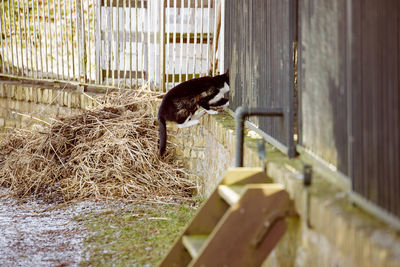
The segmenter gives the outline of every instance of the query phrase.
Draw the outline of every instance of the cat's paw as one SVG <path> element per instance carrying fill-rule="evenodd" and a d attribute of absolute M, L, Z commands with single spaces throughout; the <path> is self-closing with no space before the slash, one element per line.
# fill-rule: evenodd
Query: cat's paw
<path fill-rule="evenodd" d="M 183 128 L 189 127 L 197 124 L 201 122 L 200 121 L 196 119 L 197 120 L 191 120 L 182 124 L 177 124 L 178 128 L 182 129 Z"/>
<path fill-rule="evenodd" d="M 220 88 L 220 93 L 224 94 L 230 91 L 230 88 L 228 84 L 224 83 L 224 86 L 221 90 Z"/>
<path fill-rule="evenodd" d="M 227 103 L 221 106 L 221 108 L 225 108 L 229 106 L 229 100 Z"/>
<path fill-rule="evenodd" d="M 218 114 L 218 111 L 212 110 L 206 110 L 207 113 L 211 115 L 214 115 Z"/>

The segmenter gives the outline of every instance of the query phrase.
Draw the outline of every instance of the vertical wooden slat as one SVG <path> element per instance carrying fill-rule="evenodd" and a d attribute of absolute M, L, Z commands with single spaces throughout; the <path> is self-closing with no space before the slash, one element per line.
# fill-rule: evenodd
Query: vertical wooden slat
<path fill-rule="evenodd" d="M 19 63 L 18 43 L 17 38 L 16 22 L 15 17 L 15 10 L 14 1 L 12 0 L 11 3 L 12 3 L 13 25 L 14 39 L 14 43 L 12 49 L 14 55 L 14 50 L 15 48 L 16 62 L 15 66 L 17 70 L 16 74 L 17 73 L 18 75 L 19 70 L 21 67 Z M 10 17 L 10 21 L 11 23 L 11 19 Z"/>
<path fill-rule="evenodd" d="M 5 9 L 5 1 L 2 1 L 2 16 L 3 20 L 2 24 L 4 27 L 3 33 L 5 37 L 4 40 L 5 45 L 4 47 L 5 53 L 3 54 L 4 56 L 3 60 L 6 62 L 7 69 L 7 73 L 10 73 L 10 64 L 9 60 L 8 53 L 7 28 L 6 22 Z"/>
<path fill-rule="evenodd" d="M 123 15 L 124 21 L 123 26 L 124 24 L 123 31 L 123 53 L 124 51 L 123 58 L 124 72 L 125 86 L 126 84 L 126 80 L 127 76 L 126 75 L 127 71 L 126 60 L 126 35 L 128 31 L 127 31 L 126 27 L 125 23 L 126 25 L 126 0 L 123 0 Z"/>
<path fill-rule="evenodd" d="M 117 0 L 116 7 L 115 6 L 116 12 L 115 11 L 116 17 L 116 19 L 115 17 L 116 23 L 116 33 L 115 50 L 114 48 L 115 54 L 115 68 L 114 66 L 113 71 L 114 73 L 114 68 L 117 70 L 117 80 L 118 78 L 117 86 L 119 85 L 120 75 L 120 26 L 119 28 L 120 15 L 119 0 Z"/>
<path fill-rule="evenodd" d="M 129 37 L 130 55 L 130 61 L 129 59 L 130 65 L 130 69 L 129 67 L 130 73 L 130 85 L 132 88 L 132 76 L 133 66 L 132 51 L 132 43 L 133 43 L 132 39 L 133 35 L 132 30 L 132 8 L 131 1 L 129 1 L 129 33 L 130 39 Z"/>
<path fill-rule="evenodd" d="M 374 156 L 374 162 L 378 163 L 375 168 L 374 173 L 374 177 L 387 177 L 378 181 L 377 199 L 377 203 L 382 206 L 386 207 L 390 207 L 389 201 L 390 195 L 384 193 L 381 189 L 389 188 L 388 183 L 390 179 L 385 170 L 386 164 L 388 160 L 386 151 L 387 147 L 379 145 L 383 140 L 389 140 L 388 137 L 384 139 L 385 129 L 385 125 L 378 117 L 382 116 L 386 118 L 389 117 L 384 111 L 382 107 L 382 101 L 385 101 L 385 94 L 388 87 L 384 87 L 385 82 L 382 78 L 386 77 L 385 76 L 384 71 L 386 71 L 386 68 L 383 63 L 388 60 L 384 56 L 384 52 L 381 45 L 378 44 L 378 48 L 376 52 L 378 65 L 382 67 L 378 70 L 377 77 L 377 88 L 382 88 L 379 93 L 377 90 L 373 90 L 375 95 L 376 103 L 376 120 L 374 123 L 375 135 L 374 140 L 376 143 L 376 152 Z M 383 19 L 381 19 L 384 12 L 383 3 L 385 1 L 379 1 L 376 9 L 377 13 L 378 39 L 388 41 L 386 31 L 382 26 Z M 380 165 L 378 162 L 378 158 L 382 161 Z"/>
<path fill-rule="evenodd" d="M 392 135 L 394 139 L 394 147 L 392 151 L 394 152 L 393 163 L 400 162 L 400 139 L 395 137 L 400 135 L 400 95 L 399 90 L 395 90 L 395 88 L 400 88 L 400 34 L 398 31 L 397 38 L 397 64 L 395 64 L 396 69 L 393 69 L 394 73 L 397 73 L 397 79 L 393 83 L 393 95 L 392 102 L 394 114 L 393 119 L 394 123 L 393 126 L 394 130 Z M 395 177 L 400 177 L 400 167 L 397 163 L 397 167 L 395 170 L 393 179 L 394 183 L 393 189 L 397 192 L 392 193 L 394 198 L 393 203 L 394 201 L 396 207 L 394 209 L 396 212 L 397 216 L 400 216 L 400 208 L 399 191 L 400 185 L 400 179 Z M 397 29 L 400 28 L 400 4 L 398 0 L 395 10 L 395 13 L 397 17 Z"/>
<path fill-rule="evenodd" d="M 91 70 L 92 75 L 91 78 L 92 82 L 95 82 L 96 78 L 96 73 L 94 73 L 96 68 L 96 55 L 95 51 L 96 47 L 95 40 L 96 42 L 96 33 L 97 35 L 96 29 L 97 25 L 96 18 L 96 11 L 97 13 L 96 2 L 98 0 L 94 0 L 92 1 L 91 12 L 88 13 L 90 13 L 92 18 L 92 29 L 91 31 L 89 26 L 89 37 L 90 35 L 90 30 L 92 33 L 92 37 L 91 41 L 94 47 L 88 50 L 92 52 L 90 54 L 94 57 L 92 58 L 93 63 L 91 63 L 95 65 L 90 67 L 92 71 Z M 94 51 L 91 51 L 91 49 L 94 49 Z"/>
<path fill-rule="evenodd" d="M 29 54 L 28 52 L 31 52 L 31 39 L 29 35 L 29 44 L 28 41 L 28 35 L 29 29 L 27 25 L 29 25 L 29 16 L 26 12 L 25 5 L 25 1 L 22 1 L 23 10 L 23 14 L 26 14 L 26 17 L 25 15 L 23 16 L 24 26 L 25 43 L 26 45 L 25 49 L 26 61 L 26 66 L 27 70 L 31 70 L 26 73 L 29 75 L 33 75 L 32 71 L 33 71 L 32 65 L 32 61 L 30 61 L 31 63 L 30 69 L 29 66 L 29 59 L 32 59 L 31 54 L 31 53 Z M 28 18 L 28 22 L 27 24 L 27 20 Z M 27 30 L 28 28 L 28 32 Z"/>
<path fill-rule="evenodd" d="M 31 35 L 30 26 L 31 24 L 29 12 L 29 1 L 27 1 L 26 4 L 26 12 L 28 13 L 23 12 L 26 14 L 27 14 L 27 23 L 26 27 L 28 30 L 28 37 L 27 37 L 29 41 L 29 50 L 30 54 L 29 59 L 30 57 L 31 72 L 31 76 L 35 77 L 34 61 L 33 46 L 32 41 L 33 43 L 32 33 Z"/>
<path fill-rule="evenodd" d="M 175 0 L 173 1 L 174 9 L 174 17 L 175 15 L 174 22 L 173 39 L 173 46 L 172 57 L 173 73 L 173 85 L 171 86 L 175 87 L 175 75 L 176 57 L 176 48 L 177 24 L 177 19 L 178 15 L 177 10 L 177 0 Z"/>
<path fill-rule="evenodd" d="M 204 0 L 201 0 L 200 6 L 201 4 L 200 11 L 201 17 L 200 24 L 201 28 L 200 33 L 200 56 L 199 73 L 202 74 L 203 72 L 203 64 L 202 66 L 203 60 L 203 40 L 204 22 Z"/>
<path fill-rule="evenodd" d="M 5 63 L 4 65 L 5 58 L 4 47 L 3 40 L 2 35 L 3 37 L 3 26 L 4 24 L 3 19 L 0 19 L 0 34 L 1 38 L 0 39 L 1 51 L 1 55 L 2 57 L 0 59 L 2 66 L 2 72 L 5 72 Z M 2 17 L 4 16 L 0 15 L 1 18 L 4 18 Z M 3 10 L 4 10 L 3 6 L 2 9 Z M 4 2 L 3 3 L 4 5 Z"/>
<path fill-rule="evenodd" d="M 73 29 L 77 28 L 72 25 L 74 25 L 73 22 L 74 21 L 72 15 L 73 11 L 72 6 L 72 0 L 69 1 L 70 15 L 70 24 L 71 40 L 71 44 L 72 62 L 72 74 L 75 80 L 78 80 L 77 76 L 78 76 L 76 72 L 75 61 L 76 55 L 74 42 L 75 38 L 73 37 L 77 36 L 73 33 L 75 33 L 75 30 Z"/>
<path fill-rule="evenodd" d="M 161 90 L 165 92 L 166 91 L 165 86 L 165 9 L 164 0 L 162 0 L 160 4 L 160 14 L 161 16 L 159 28 L 160 28 L 159 34 L 160 32 L 160 47 L 159 45 L 160 50 L 159 55 L 160 53 L 160 68 L 159 72 L 160 80 L 160 84 Z"/>
<path fill-rule="evenodd" d="M 146 48 L 144 53 L 145 61 L 145 66 L 144 70 L 146 74 L 146 78 L 143 78 L 143 83 L 147 82 L 145 80 L 150 81 L 150 48 L 151 50 L 150 41 L 150 32 L 151 34 L 150 25 L 149 15 L 150 9 L 150 1 L 146 1 L 146 8 L 144 8 L 144 2 L 143 5 L 143 15 L 144 29 L 146 33 L 145 35 L 146 39 Z"/>
<path fill-rule="evenodd" d="M 111 57 L 110 38 L 111 25 L 110 18 L 110 13 L 111 11 L 107 4 L 108 0 L 104 0 L 104 10 L 105 18 L 104 35 L 105 35 L 104 39 L 105 61 L 105 69 L 106 67 L 104 80 L 105 80 L 107 85 L 109 85 L 109 71 L 111 62 L 110 57 Z"/>
<path fill-rule="evenodd" d="M 37 34 L 38 38 L 38 42 L 37 46 L 39 47 L 40 71 L 41 75 L 39 76 L 43 78 L 44 68 L 43 60 L 42 41 L 43 36 L 41 28 L 40 16 L 39 1 L 37 1 L 36 4 L 36 13 L 38 24 L 38 32 Z"/>
<path fill-rule="evenodd" d="M 151 76 L 151 70 L 150 72 L 151 66 L 151 60 L 150 51 L 152 46 L 151 45 L 151 22 L 150 18 L 151 6 L 151 0 L 146 0 L 147 2 L 147 7 L 148 8 L 144 9 L 145 15 L 145 21 L 147 37 L 146 52 L 145 51 L 146 62 L 146 66 L 145 71 L 147 75 L 146 78 L 147 81 L 150 82 Z"/>
<path fill-rule="evenodd" d="M 95 5 L 95 24 L 96 22 L 95 29 L 95 54 L 96 74 L 96 84 L 101 84 L 103 79 L 102 75 L 101 60 L 102 50 L 103 34 L 101 22 L 102 22 L 101 10 L 100 1 L 102 0 L 96 0 L 94 1 Z"/>
<path fill-rule="evenodd" d="M 45 69 L 43 66 L 43 72 L 47 73 L 46 74 L 45 77 L 48 78 L 49 69 L 48 62 L 48 52 L 47 48 L 48 44 L 47 33 L 47 29 L 46 24 L 47 26 L 46 19 L 46 7 L 44 2 L 42 2 L 42 13 L 43 21 L 44 39 L 44 49 L 45 59 L 44 57 Z M 18 3 L 18 11 L 19 9 L 19 1 Z M 22 50 L 21 52 L 21 57 L 22 55 Z M 19 20 L 20 22 L 20 17 Z M 22 38 L 21 39 L 22 41 Z"/>
<path fill-rule="evenodd" d="M 145 25 L 144 14 L 145 10 L 144 5 L 144 0 L 141 0 L 140 18 L 141 24 L 141 53 L 141 71 L 142 75 L 141 76 L 142 82 L 142 86 L 144 85 L 145 81 L 144 68 L 145 70 L 145 42 L 144 23 Z"/>
<path fill-rule="evenodd" d="M 152 14 L 157 14 L 157 18 L 155 19 L 153 37 L 154 35 L 154 43 L 153 47 L 154 59 L 154 83 L 155 87 L 157 83 L 157 65 L 158 67 L 157 60 L 157 39 L 160 40 L 160 39 L 157 34 L 159 31 L 157 30 L 158 28 L 159 18 L 158 13 L 159 15 L 159 10 L 158 3 L 161 1 L 152 1 L 154 9 L 153 8 Z"/>
<path fill-rule="evenodd" d="M 206 64 L 206 68 L 208 68 L 209 65 L 210 67 L 210 43 L 211 25 L 211 0 L 208 0 L 208 20 L 207 18 L 208 23 L 207 28 L 208 28 L 207 33 L 207 42 L 206 59 L 207 59 Z M 229 6 L 233 6 L 233 3 L 228 3 Z M 208 70 L 207 69 L 207 74 L 208 74 Z M 215 3 L 214 6 L 216 6 Z M 216 0 L 212 0 L 214 1 Z"/>
<path fill-rule="evenodd" d="M 50 9 L 50 1 L 47 1 L 47 15 L 48 19 L 47 23 L 48 27 L 48 40 L 50 56 L 51 71 L 54 75 L 54 62 L 52 58 L 53 54 L 52 44 L 53 44 L 52 34 L 50 20 L 51 22 Z M 46 58 L 49 58 L 49 55 L 47 55 Z M 52 78 L 54 78 L 53 76 Z M 49 70 L 48 71 L 49 73 Z"/>
<path fill-rule="evenodd" d="M 186 78 L 184 79 L 188 80 L 189 70 L 189 59 L 190 35 L 191 31 L 190 26 L 191 10 L 190 5 L 190 0 L 187 0 L 188 11 L 187 12 L 187 22 L 186 26 L 187 30 L 186 35 L 187 33 L 186 44 L 186 68 L 185 70 Z"/>
<path fill-rule="evenodd" d="M 137 9 L 138 3 L 137 1 L 139 0 L 135 0 L 135 49 L 136 47 L 135 60 L 136 64 L 135 71 L 136 76 L 135 79 L 135 83 L 137 86 L 138 76 L 138 63 L 139 65 L 138 57 L 139 59 L 138 50 L 138 11 Z"/>
<path fill-rule="evenodd" d="M 69 66 L 70 62 L 69 44 L 67 28 L 67 16 L 66 7 L 67 3 L 66 0 L 63 4 L 63 10 L 64 14 L 59 19 L 64 21 L 62 26 L 60 31 L 61 31 L 62 34 L 64 39 L 63 43 L 65 43 L 65 55 L 63 52 L 63 57 L 66 57 L 66 61 L 64 67 L 63 67 L 65 70 L 65 66 L 67 68 L 66 72 L 64 69 L 64 73 L 65 80 L 70 80 L 71 76 L 70 65 Z M 60 9 L 60 13 L 61 15 L 61 11 Z"/>
<path fill-rule="evenodd" d="M 218 42 L 217 31 L 217 11 L 219 3 L 218 0 L 213 0 L 215 1 L 214 10 L 214 14 L 213 19 L 214 17 L 213 28 L 213 38 L 212 49 L 211 60 L 212 58 L 211 65 L 211 76 L 214 76 L 215 74 L 215 64 L 214 64 L 216 60 L 216 43 Z"/>
<path fill-rule="evenodd" d="M 361 42 L 354 41 L 351 48 L 352 52 L 351 66 L 352 94 L 351 104 L 352 106 L 352 122 L 353 126 L 352 137 L 353 141 L 352 146 L 352 172 L 350 173 L 352 180 L 352 189 L 359 191 L 361 190 L 361 184 L 357 177 L 364 177 L 363 166 L 363 162 L 357 159 L 358 156 L 364 154 L 362 143 L 362 131 L 359 129 L 363 129 L 363 120 L 360 119 L 362 114 L 363 105 L 362 98 L 362 93 L 363 91 L 358 88 L 361 88 L 363 83 L 363 77 L 355 71 L 361 69 L 362 61 L 361 63 L 362 55 L 362 51 Z M 359 10 L 359 12 L 352 12 L 353 20 L 353 26 L 352 28 L 354 40 L 361 40 L 362 36 L 362 13 L 363 11 L 361 3 L 362 0 L 357 0 L 353 2 L 353 10 Z"/>
<path fill-rule="evenodd" d="M 14 69 L 15 68 L 14 63 L 14 55 L 13 48 L 14 46 L 13 41 L 13 37 L 12 24 L 13 24 L 11 20 L 11 10 L 12 8 L 10 4 L 10 0 L 7 1 L 8 5 L 8 19 L 7 19 L 9 26 L 8 30 L 10 38 L 9 40 L 10 42 L 10 56 L 11 62 L 10 60 L 11 66 L 11 73 L 14 74 L 15 74 Z M 33 6 L 33 3 L 32 4 Z"/>
<path fill-rule="evenodd" d="M 61 79 L 65 80 L 66 78 L 65 67 L 65 63 L 64 59 L 66 54 L 64 52 L 64 45 L 65 41 L 62 39 L 64 39 L 63 30 L 63 23 L 59 23 L 61 24 L 59 30 L 61 51 L 61 55 L 57 55 L 60 57 L 61 57 Z M 62 21 L 63 17 L 63 16 L 61 12 L 61 0 L 58 0 L 58 18 L 56 18 L 56 21 Z M 58 24 L 57 22 L 56 25 Z"/>
<path fill-rule="evenodd" d="M 58 38 L 57 23 L 54 24 L 54 36 L 55 36 L 54 40 L 56 48 L 56 56 L 55 54 L 56 62 L 56 75 L 57 79 L 60 79 L 60 69 L 59 58 L 58 47 L 59 47 L 58 43 Z M 56 11 L 56 0 L 54 0 L 53 3 L 53 13 L 55 23 L 57 20 Z"/>
<path fill-rule="evenodd" d="M 91 13 L 90 11 L 89 0 L 87 0 L 87 24 L 87 46 L 86 44 L 87 50 L 87 68 L 88 78 L 87 76 L 88 81 L 90 81 L 92 76 L 92 68 L 91 57 L 92 53 L 91 46 L 91 39 L 90 21 L 90 17 Z"/>
<path fill-rule="evenodd" d="M 115 48 L 118 46 L 113 44 L 115 44 L 114 35 L 115 37 L 114 20 L 114 8 L 112 4 L 112 0 L 111 0 L 109 9 L 111 10 L 110 13 L 110 32 L 111 36 L 110 41 L 110 65 L 109 67 L 111 71 L 111 76 L 112 80 L 111 83 L 113 87 L 115 84 L 115 65 L 117 60 L 116 59 L 116 54 L 117 52 Z M 115 8 L 118 9 L 118 7 Z"/>
<path fill-rule="evenodd" d="M 197 26 L 196 12 L 198 4 L 197 0 L 195 0 L 195 6 L 193 10 L 194 18 L 194 37 L 193 50 L 195 50 L 191 53 L 193 53 L 193 70 L 192 72 L 193 76 L 195 75 L 196 71 L 196 55 L 197 33 Z"/>
<path fill-rule="evenodd" d="M 368 73 L 368 68 L 365 74 L 363 72 L 363 96 L 362 100 L 364 104 L 363 108 L 362 117 L 364 124 L 362 130 L 364 134 L 363 141 L 363 147 L 365 158 L 364 170 L 368 173 L 373 172 L 373 168 L 375 164 L 371 159 L 375 156 L 367 152 L 374 147 L 373 136 L 373 132 L 368 130 L 372 125 L 374 107 L 367 104 L 369 99 L 372 97 L 372 93 L 371 87 L 376 87 L 376 73 Z M 374 56 L 376 53 L 376 48 L 374 41 L 371 37 L 372 34 L 363 34 L 362 39 L 363 39 L 362 56 L 362 65 L 366 67 L 366 64 L 376 64 Z M 376 8 L 372 5 L 374 0 L 364 0 L 365 6 L 362 23 L 368 28 L 370 33 L 376 34 L 377 27 L 375 26 L 376 18 L 372 18 L 376 13 Z M 370 178 L 363 181 L 363 194 L 372 201 L 376 200 L 376 187 L 371 186 L 373 182 Z M 373 52 L 371 57 L 365 56 L 368 53 Z"/>
<path fill-rule="evenodd" d="M 171 33 L 170 26 L 170 0 L 167 0 L 167 2 L 166 7 L 163 7 L 165 14 L 164 18 L 165 20 L 165 33 L 164 35 L 166 39 L 164 39 L 165 41 L 164 48 L 165 46 L 165 68 L 164 66 L 165 71 L 164 76 L 167 76 L 170 72 L 170 63 L 169 65 L 170 57 L 170 52 L 169 54 L 170 46 L 169 42 L 170 40 L 170 31 Z M 169 86 L 168 77 L 165 82 L 165 87 L 167 92 L 169 90 Z"/>
<path fill-rule="evenodd" d="M 356 1 L 346 1 L 345 5 L 346 13 L 346 17 L 344 29 L 346 33 L 345 55 L 346 59 L 345 67 L 346 71 L 345 75 L 346 85 L 346 106 L 347 112 L 346 116 L 347 128 L 347 135 L 346 139 L 347 143 L 347 175 L 350 180 L 350 184 L 352 188 L 354 163 L 353 158 L 354 135 L 353 112 L 352 104 L 353 98 L 352 78 L 353 52 L 354 27 L 355 23 L 354 18 L 352 11 Z M 300 120 L 298 124 L 300 126 Z"/>
<path fill-rule="evenodd" d="M 79 61 L 80 67 L 80 81 L 85 82 L 87 81 L 87 76 L 86 72 L 87 66 L 87 52 L 85 39 L 85 29 L 84 10 L 84 6 L 81 0 L 76 0 L 78 4 L 77 13 L 78 18 L 77 21 L 77 25 L 78 31 L 77 39 L 79 42 L 78 47 L 80 51 Z"/>
<path fill-rule="evenodd" d="M 183 72 L 183 49 L 184 45 L 183 41 L 184 29 L 184 0 L 181 0 L 181 6 L 180 10 L 181 18 L 180 25 L 181 23 L 180 36 L 180 57 L 179 76 L 179 82 L 181 83 L 183 80 L 182 74 Z"/>
<path fill-rule="evenodd" d="M 288 149 L 287 153 L 289 157 L 296 157 L 296 150 L 294 138 L 294 88 L 294 67 L 295 59 L 294 46 L 296 31 L 297 24 L 296 23 L 296 2 L 294 1 L 288 0 L 288 17 L 286 18 L 288 23 L 287 28 L 288 26 L 289 43 L 286 49 L 290 50 L 287 53 L 289 62 L 287 66 L 289 75 L 287 82 L 283 88 L 288 87 L 288 90 L 286 90 L 286 96 L 284 96 L 285 106 L 290 108 L 286 108 L 285 127 L 287 129 L 286 142 Z M 283 74 L 281 79 L 285 79 L 285 75 Z"/>

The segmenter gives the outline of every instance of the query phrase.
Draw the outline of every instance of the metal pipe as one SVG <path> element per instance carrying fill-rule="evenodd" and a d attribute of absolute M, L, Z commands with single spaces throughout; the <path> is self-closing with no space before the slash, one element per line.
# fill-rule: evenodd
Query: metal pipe
<path fill-rule="evenodd" d="M 246 108 L 241 106 L 236 109 L 235 113 L 236 135 L 236 150 L 235 163 L 235 167 L 243 167 L 243 154 L 244 132 L 244 121 L 247 117 L 254 116 L 268 116 L 273 117 L 277 116 L 282 117 L 284 113 L 282 108 Z"/>

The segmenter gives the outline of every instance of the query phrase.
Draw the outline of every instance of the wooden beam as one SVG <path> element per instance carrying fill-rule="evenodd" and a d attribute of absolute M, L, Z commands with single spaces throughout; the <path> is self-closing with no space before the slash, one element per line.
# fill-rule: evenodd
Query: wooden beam
<path fill-rule="evenodd" d="M 179 82 L 181 76 L 182 81 L 191 80 L 189 79 L 199 78 L 200 76 L 200 74 L 194 74 L 196 75 L 190 74 L 189 73 L 186 77 L 186 74 L 174 74 L 176 75 L 170 74 L 166 74 L 165 77 L 166 82 L 170 83 L 175 82 Z"/>
<path fill-rule="evenodd" d="M 108 70 L 109 78 L 111 77 L 115 77 L 115 79 L 126 79 L 130 78 L 130 74 L 132 73 L 132 75 L 134 78 L 137 72 L 137 77 L 141 79 L 146 79 L 147 75 L 147 72 L 139 70 L 135 71 L 126 70 L 119 70 L 121 71 L 115 70 Z M 103 80 L 105 76 L 107 71 L 103 69 L 102 72 L 103 78 Z M 114 76 L 110 75 L 110 73 L 114 73 Z M 143 76 L 142 74 L 143 72 Z"/>
<path fill-rule="evenodd" d="M 288 194 L 281 185 L 271 184 L 258 184 L 256 185 L 248 185 L 248 188 L 240 200 L 234 205 L 227 212 L 216 227 L 201 250 L 198 258 L 193 259 L 190 266 L 260 266 L 286 231 L 286 224 L 283 218 L 286 214 L 287 208 L 290 202 Z M 273 222 L 265 223 L 271 217 L 277 218 Z M 269 214 L 279 214 L 279 216 L 272 216 Z"/>
<path fill-rule="evenodd" d="M 201 1 L 199 0 L 197 0 L 197 7 L 196 4 L 196 0 L 190 0 L 190 1 L 185 0 L 184 3 L 183 7 L 186 8 L 201 8 Z M 169 0 L 169 2 L 168 4 L 168 0 L 167 0 L 165 1 L 164 2 L 164 7 L 168 7 L 173 8 L 173 7 L 182 8 L 182 4 L 181 1 L 176 1 L 176 6 L 174 6 L 174 0 Z M 208 2 L 209 1 L 205 0 L 203 2 L 203 8 L 208 8 Z M 214 1 L 210 1 L 210 8 L 214 8 Z M 188 4 L 189 1 L 189 5 Z"/>
<path fill-rule="evenodd" d="M 126 8 L 130 7 L 134 9 L 137 2 L 137 8 L 142 8 L 142 1 L 143 3 L 143 8 L 147 8 L 148 4 L 148 0 L 125 0 L 126 2 Z M 113 6 L 111 7 L 124 7 L 124 0 L 101 0 L 101 4 L 100 5 L 104 7 L 106 1 L 107 7 Z"/>
<path fill-rule="evenodd" d="M 272 182 L 270 178 L 268 178 L 261 168 L 260 168 L 239 167 L 241 168 L 232 168 L 228 170 L 224 176 L 221 184 L 228 185 L 243 185 L 248 184 L 263 183 L 267 183 Z"/>

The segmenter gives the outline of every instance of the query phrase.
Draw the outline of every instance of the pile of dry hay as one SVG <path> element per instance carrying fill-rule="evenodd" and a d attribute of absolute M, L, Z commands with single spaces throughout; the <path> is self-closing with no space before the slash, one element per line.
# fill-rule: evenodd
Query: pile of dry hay
<path fill-rule="evenodd" d="M 158 141 L 158 128 L 155 123 L 154 117 L 148 114 L 146 105 L 151 105 L 158 101 L 157 95 L 146 90 L 136 92 L 110 93 L 98 99 L 99 105 L 93 110 L 82 112 L 82 114 L 59 118 L 43 129 L 34 131 L 20 130 L 15 130 L 6 134 L 0 142 L 0 186 L 7 187 L 12 195 L 23 199 L 33 197 L 54 202 L 88 199 L 121 199 L 129 201 L 182 201 L 190 199 L 191 194 L 195 185 L 180 166 L 173 160 L 173 156 L 168 154 L 163 159 L 159 158 L 157 151 Z"/>

